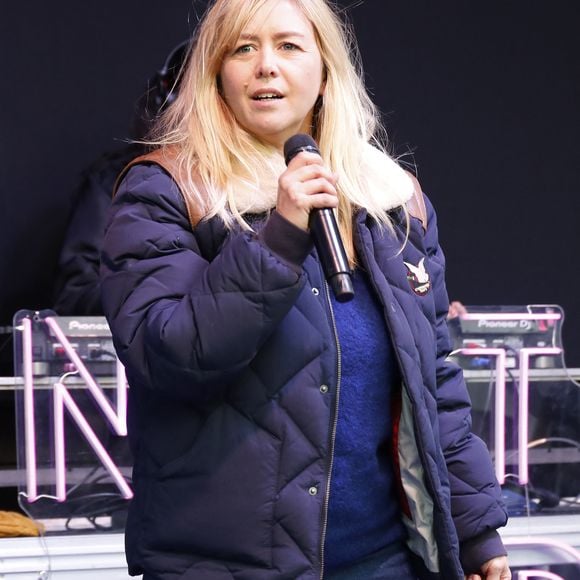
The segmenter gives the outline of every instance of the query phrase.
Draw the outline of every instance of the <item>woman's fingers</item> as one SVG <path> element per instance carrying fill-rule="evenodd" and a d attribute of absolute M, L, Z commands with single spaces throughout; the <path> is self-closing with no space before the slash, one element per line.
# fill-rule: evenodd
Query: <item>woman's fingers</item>
<path fill-rule="evenodd" d="M 336 184 L 337 178 L 327 167 L 323 165 L 321 157 L 312 153 L 302 152 L 291 161 L 287 169 L 279 178 L 278 188 L 277 211 L 284 217 L 302 229 L 307 230 L 310 211 L 315 208 L 336 207 L 338 203 Z"/>

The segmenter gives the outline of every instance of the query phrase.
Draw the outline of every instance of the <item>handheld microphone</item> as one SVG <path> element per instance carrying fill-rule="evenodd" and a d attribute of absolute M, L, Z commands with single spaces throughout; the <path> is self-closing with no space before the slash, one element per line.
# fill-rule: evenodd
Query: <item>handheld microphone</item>
<path fill-rule="evenodd" d="M 354 298 L 354 291 L 349 264 L 334 213 L 331 208 L 315 208 L 310 212 L 309 225 L 325 276 L 334 293 L 336 300 L 340 302 L 346 302 Z M 284 145 L 284 156 L 287 166 L 298 153 L 304 151 L 312 152 L 320 155 L 316 142 L 308 134 L 297 134 L 288 139 Z"/>

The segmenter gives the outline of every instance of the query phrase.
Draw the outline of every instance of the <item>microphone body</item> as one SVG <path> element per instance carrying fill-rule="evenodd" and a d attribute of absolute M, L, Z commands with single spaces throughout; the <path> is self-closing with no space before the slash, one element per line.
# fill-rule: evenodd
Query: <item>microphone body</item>
<path fill-rule="evenodd" d="M 346 302 L 354 298 L 354 290 L 350 268 L 334 212 L 331 208 L 315 208 L 310 212 L 309 225 L 324 273 L 337 301 Z M 308 151 L 320 155 L 316 142 L 307 134 L 297 134 L 287 140 L 284 146 L 284 156 L 287 165 L 299 152 Z"/>

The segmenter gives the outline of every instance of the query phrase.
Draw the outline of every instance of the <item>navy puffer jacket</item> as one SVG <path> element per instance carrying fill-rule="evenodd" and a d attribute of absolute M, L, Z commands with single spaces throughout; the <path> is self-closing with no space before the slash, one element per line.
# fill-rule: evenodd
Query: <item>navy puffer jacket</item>
<path fill-rule="evenodd" d="M 102 258 L 103 306 L 129 380 L 129 434 L 135 459 L 133 482 L 135 491 L 126 532 L 129 572 L 163 580 L 309 580 L 323 577 L 326 513 L 335 416 L 340 398 L 340 378 L 336 335 L 327 287 L 309 238 L 274 212 L 257 234 L 239 231 L 227 232 L 218 218 L 200 222 L 193 230 L 178 186 L 160 166 L 143 164 L 132 168 L 122 182 L 113 205 Z M 392 211 L 396 234 L 383 231 L 361 210 L 355 218 L 355 245 L 381 303 L 403 377 L 395 437 L 410 549 L 422 558 L 426 567 L 446 580 L 463 579 L 462 562 L 467 572 L 492 557 L 505 553 L 495 530 L 507 520 L 487 450 L 481 441 L 470 434 L 470 405 L 461 370 L 446 360 L 449 345 L 446 324 L 448 300 L 444 284 L 444 259 L 438 243 L 435 214 L 427 200 L 427 229 L 414 217 L 406 245 L 403 211 Z"/>

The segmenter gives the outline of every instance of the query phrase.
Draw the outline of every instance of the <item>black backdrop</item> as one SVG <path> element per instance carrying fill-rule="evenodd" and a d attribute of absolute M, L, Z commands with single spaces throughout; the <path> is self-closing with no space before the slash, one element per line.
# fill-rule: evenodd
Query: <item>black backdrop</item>
<path fill-rule="evenodd" d="M 579 130 L 580 126 L 580 52 L 577 33 L 580 11 L 578 0 L 406 1 L 368 0 L 352 10 L 370 87 L 383 113 L 396 153 L 412 152 L 422 184 L 438 209 L 442 242 L 448 258 L 448 285 L 451 297 L 469 304 L 557 303 L 565 308 L 564 338 L 569 366 L 580 366 L 580 281 L 578 220 L 580 216 Z M 1 84 L 0 99 L 0 212 L 2 245 L 0 249 L 0 325 L 8 325 L 15 309 L 49 307 L 57 257 L 80 170 L 127 135 L 134 101 L 170 49 L 192 31 L 205 2 L 145 0 L 50 3 L 37 0 L 5 6 L 0 24 Z"/>

